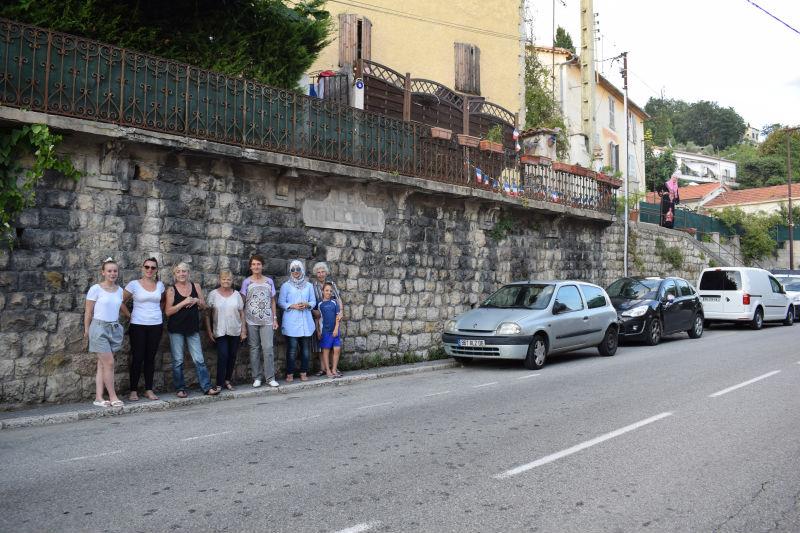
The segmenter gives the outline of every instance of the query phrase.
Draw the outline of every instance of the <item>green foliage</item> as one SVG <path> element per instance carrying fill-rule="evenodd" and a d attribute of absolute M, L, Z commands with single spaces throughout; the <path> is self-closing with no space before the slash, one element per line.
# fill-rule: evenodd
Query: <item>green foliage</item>
<path fill-rule="evenodd" d="M 636 269 L 640 274 L 644 274 L 645 268 L 644 262 L 638 251 L 638 234 L 631 228 L 629 228 L 628 237 L 628 244 L 627 248 L 629 261 Z"/>
<path fill-rule="evenodd" d="M 737 162 L 737 181 L 741 188 L 751 188 L 785 184 L 787 173 L 787 135 L 791 135 L 789 142 L 789 149 L 793 163 L 792 169 L 793 182 L 800 181 L 800 132 L 789 133 L 786 129 L 782 129 L 780 124 L 776 124 L 764 129 L 769 132 L 766 138 L 759 146 L 743 143 L 730 147 L 721 154 L 725 158 L 731 159 Z"/>
<path fill-rule="evenodd" d="M 57 171 L 69 178 L 77 180 L 80 176 L 69 160 L 57 156 L 55 150 L 63 138 L 59 135 L 53 134 L 47 126 L 42 124 L 34 124 L 11 129 L 0 129 L 0 244 L 13 246 L 14 238 L 13 223 L 23 210 L 33 206 L 35 202 L 35 188 L 47 170 Z M 23 169 L 21 162 L 25 156 L 32 156 L 32 163 L 28 169 Z"/>
<path fill-rule="evenodd" d="M 503 132 L 502 127 L 498 124 L 489 129 L 486 135 L 486 140 L 493 142 L 499 143 L 503 143 Z"/>
<path fill-rule="evenodd" d="M 554 43 L 554 47 L 558 47 L 566 49 L 575 55 L 576 51 L 572 39 L 570 35 L 565 29 L 560 26 L 558 26 L 556 31 Z"/>
<path fill-rule="evenodd" d="M 671 149 L 667 148 L 662 151 L 659 155 L 655 155 L 653 149 L 654 142 L 652 132 L 648 130 L 645 134 L 645 148 L 644 152 L 645 160 L 645 182 L 648 191 L 655 191 L 658 186 L 666 182 L 670 177 L 677 165 L 676 160 Z"/>
<path fill-rule="evenodd" d="M 645 195 L 639 191 L 635 191 L 630 191 L 627 197 L 628 199 L 628 211 L 638 209 L 638 204 L 645 199 Z M 620 189 L 616 198 L 616 212 L 618 216 L 622 216 L 624 214 L 625 204 L 624 199 L 625 197 L 622 193 L 622 189 Z"/>
<path fill-rule="evenodd" d="M 540 128 L 560 129 L 557 138 L 557 157 L 562 161 L 567 160 L 569 153 L 569 141 L 564 117 L 557 101 L 555 100 L 550 82 L 550 70 L 539 61 L 535 51 L 531 50 L 526 54 L 525 63 L 525 102 L 526 112 L 525 129 Z"/>
<path fill-rule="evenodd" d="M 438 345 L 429 349 L 427 356 L 427 360 L 436 360 L 445 359 L 449 357 L 442 346 Z"/>
<path fill-rule="evenodd" d="M 515 228 L 515 222 L 513 218 L 504 215 L 499 218 L 495 225 L 489 233 L 490 236 L 493 240 L 498 242 L 506 238 Z"/>
<path fill-rule="evenodd" d="M 295 88 L 300 77 L 310 66 L 318 54 L 329 43 L 330 15 L 323 9 L 325 0 L 310 0 L 294 2 L 289 6 L 280 0 L 173 0 L 168 2 L 154 0 L 11 0 L 0 7 L 0 16 L 83 36 L 236 76 L 257 80 L 280 87 Z"/>
<path fill-rule="evenodd" d="M 741 250 L 744 262 L 750 265 L 771 254 L 776 250 L 777 242 L 771 236 L 777 226 L 785 224 L 785 220 L 780 213 L 767 214 L 763 213 L 746 213 L 738 207 L 726 207 L 718 213 L 718 217 L 726 226 L 735 231 L 740 235 Z"/>
<path fill-rule="evenodd" d="M 672 266 L 675 271 L 683 267 L 684 257 L 682 252 L 679 247 L 674 246 L 670 247 L 666 246 L 664 240 L 660 238 L 656 238 L 655 245 L 656 253 L 662 261 Z"/>
<path fill-rule="evenodd" d="M 716 102 L 702 101 L 690 103 L 679 100 L 650 98 L 645 108 L 652 118 L 646 122 L 645 128 L 653 131 L 653 142 L 663 146 L 670 142 L 685 143 L 690 141 L 699 146 L 712 145 L 717 151 L 739 143 L 746 128 L 746 124 L 743 119 L 733 108 L 719 106 Z"/>
<path fill-rule="evenodd" d="M 716 261 L 712 258 L 713 259 L 709 259 L 708 264 L 708 268 L 714 268 L 718 266 L 719 266 Z"/>

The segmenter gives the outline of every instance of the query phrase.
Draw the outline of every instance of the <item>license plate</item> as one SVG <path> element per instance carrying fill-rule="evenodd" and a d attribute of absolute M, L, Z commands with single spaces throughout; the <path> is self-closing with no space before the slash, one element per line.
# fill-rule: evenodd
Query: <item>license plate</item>
<path fill-rule="evenodd" d="M 720 301 L 720 297 L 713 297 L 705 296 L 701 298 L 703 301 L 714 302 L 718 302 Z"/>
<path fill-rule="evenodd" d="M 459 346 L 464 347 L 481 347 L 485 346 L 485 341 L 482 339 L 459 339 Z"/>

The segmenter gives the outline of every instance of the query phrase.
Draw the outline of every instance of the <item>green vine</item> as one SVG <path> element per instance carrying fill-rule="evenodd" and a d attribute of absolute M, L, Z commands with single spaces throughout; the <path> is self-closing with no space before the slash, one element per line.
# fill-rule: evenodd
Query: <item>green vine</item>
<path fill-rule="evenodd" d="M 489 233 L 490 237 L 494 240 L 499 242 L 508 236 L 513 230 L 515 226 L 515 222 L 514 219 L 508 216 L 501 216 L 495 224 L 495 225 Z"/>
<path fill-rule="evenodd" d="M 630 261 L 640 274 L 644 273 L 645 269 L 645 265 L 643 260 L 638 251 L 638 235 L 633 229 L 629 229 L 628 242 L 628 254 Z"/>
<path fill-rule="evenodd" d="M 5 245 L 13 247 L 15 236 L 13 224 L 23 210 L 33 206 L 35 202 L 35 188 L 47 170 L 56 171 L 76 181 L 81 174 L 75 169 L 69 160 L 58 156 L 55 151 L 56 147 L 62 140 L 62 136 L 52 133 L 46 124 L 31 124 L 17 128 L 0 130 L 0 240 Z M 34 156 L 31 168 L 23 169 L 21 162 L 26 155 Z"/>
<path fill-rule="evenodd" d="M 677 247 L 667 247 L 663 239 L 657 238 L 655 242 L 656 254 L 666 263 L 670 264 L 674 269 L 678 269 L 682 268 L 684 261 L 684 257 L 682 251 Z"/>

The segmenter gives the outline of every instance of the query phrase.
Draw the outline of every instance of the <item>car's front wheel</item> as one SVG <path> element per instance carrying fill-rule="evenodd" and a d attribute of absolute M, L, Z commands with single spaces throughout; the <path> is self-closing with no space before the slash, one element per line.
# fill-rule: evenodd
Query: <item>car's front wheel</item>
<path fill-rule="evenodd" d="M 528 349 L 528 353 L 524 362 L 524 366 L 528 369 L 533 370 L 539 370 L 544 366 L 547 354 L 547 343 L 545 337 L 541 334 L 536 334 Z"/>
<path fill-rule="evenodd" d="M 657 345 L 660 341 L 662 336 L 662 329 L 660 320 L 656 317 L 652 317 L 649 327 L 645 336 L 645 341 L 648 345 L 653 346 Z"/>
<path fill-rule="evenodd" d="M 704 321 L 702 315 L 696 314 L 694 318 L 693 324 L 692 328 L 687 331 L 690 338 L 695 339 L 699 338 L 702 336 L 704 329 Z"/>
<path fill-rule="evenodd" d="M 614 356 L 618 347 L 618 340 L 619 334 L 617 326 L 611 325 L 607 329 L 602 342 L 597 346 L 599 354 L 602 356 Z"/>

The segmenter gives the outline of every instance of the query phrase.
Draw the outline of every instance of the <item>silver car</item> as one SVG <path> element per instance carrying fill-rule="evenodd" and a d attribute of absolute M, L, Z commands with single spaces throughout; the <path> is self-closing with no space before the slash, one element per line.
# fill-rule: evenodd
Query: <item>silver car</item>
<path fill-rule="evenodd" d="M 493 294 L 477 308 L 446 322 L 442 338 L 446 353 L 457 360 L 468 361 L 474 358 L 524 360 L 525 368 L 542 369 L 548 355 L 595 346 L 601 355 L 611 356 L 616 353 L 619 327 L 617 313 L 604 289 L 594 284 L 575 281 L 525 281 L 506 285 Z"/>

